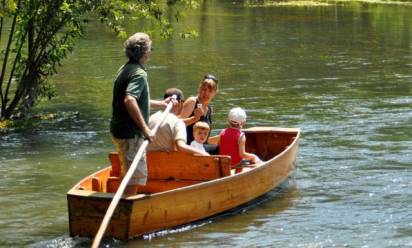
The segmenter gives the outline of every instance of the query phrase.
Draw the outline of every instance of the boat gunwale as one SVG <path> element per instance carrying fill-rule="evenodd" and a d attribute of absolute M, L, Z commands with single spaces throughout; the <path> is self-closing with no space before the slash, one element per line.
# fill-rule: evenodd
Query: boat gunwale
<path fill-rule="evenodd" d="M 235 174 L 228 176 L 215 179 L 208 181 L 203 182 L 174 189 L 156 193 L 146 195 L 151 197 L 160 196 L 177 192 L 182 192 L 191 190 L 198 189 L 210 186 L 210 184 L 217 184 L 221 182 L 223 183 L 226 181 L 233 180 L 237 178 L 245 177 L 252 173 L 256 173 L 259 171 L 264 169 L 271 164 L 274 160 L 278 160 L 280 158 L 291 149 L 295 146 L 296 142 L 298 142 L 300 135 L 300 129 L 296 128 L 294 132 L 290 130 L 284 132 L 291 133 L 296 133 L 296 138 L 289 144 L 287 148 L 280 153 L 268 160 L 259 165 L 252 168 L 244 172 Z M 125 199 L 130 200 L 139 200 L 145 198 L 138 195 L 135 196 L 131 196 Z M 255 133 L 257 131 L 249 129 L 245 129 L 246 132 L 250 131 Z M 262 132 L 266 132 L 263 129 Z M 273 130 L 277 132 L 279 130 Z"/>
<path fill-rule="evenodd" d="M 173 189 L 155 193 L 149 194 L 140 194 L 121 198 L 122 200 L 131 201 L 136 201 L 143 200 L 146 198 L 160 197 L 167 194 L 172 194 L 198 189 L 209 187 L 210 185 L 222 183 L 244 177 L 248 176 L 252 173 L 256 173 L 264 169 L 272 164 L 272 162 L 279 159 L 284 156 L 284 154 L 289 152 L 292 148 L 296 146 L 299 141 L 300 136 L 300 132 L 301 132 L 299 128 L 288 128 L 266 127 L 254 127 L 247 129 L 242 130 L 247 133 L 249 132 L 254 133 L 266 132 L 271 131 L 271 132 L 292 133 L 296 133 L 294 140 L 289 144 L 287 148 L 280 153 L 268 160 L 263 162 L 263 163 L 246 171 L 228 176 L 202 182 L 195 184 Z M 83 181 L 100 173 L 106 170 L 110 169 L 110 166 L 102 169 L 84 178 L 68 191 L 67 194 L 69 196 L 88 197 L 92 197 L 97 199 L 101 198 L 102 199 L 113 198 L 114 193 L 100 192 L 85 190 L 76 189 Z"/>

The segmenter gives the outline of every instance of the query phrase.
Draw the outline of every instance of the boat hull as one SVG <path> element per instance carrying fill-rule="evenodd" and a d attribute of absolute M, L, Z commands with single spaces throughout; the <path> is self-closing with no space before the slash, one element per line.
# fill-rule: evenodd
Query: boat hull
<path fill-rule="evenodd" d="M 295 163 L 298 147 L 299 129 L 276 129 L 276 133 L 285 132 L 292 133 L 292 139 L 280 153 L 256 167 L 237 174 L 166 191 L 152 194 L 139 195 L 121 199 L 114 213 L 105 235 L 120 239 L 129 239 L 143 234 L 173 227 L 205 218 L 232 209 L 248 202 L 266 193 L 288 179 L 289 174 L 295 169 Z M 70 231 L 70 235 L 88 236 L 93 237 L 96 233 L 114 194 L 102 193 L 79 190 L 75 187 L 67 194 L 68 200 Z M 251 129 L 250 133 L 265 135 L 264 129 Z M 107 173 L 107 168 L 95 174 Z M 275 133 L 275 129 L 271 129 L 271 133 Z M 263 151 L 262 155 L 266 156 Z"/>

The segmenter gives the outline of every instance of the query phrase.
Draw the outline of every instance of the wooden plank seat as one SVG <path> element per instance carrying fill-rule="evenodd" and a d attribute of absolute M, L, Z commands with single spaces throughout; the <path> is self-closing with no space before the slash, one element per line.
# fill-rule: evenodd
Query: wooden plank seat
<path fill-rule="evenodd" d="M 147 155 L 148 177 L 148 182 L 146 186 L 139 187 L 139 193 L 150 193 L 159 192 L 194 184 L 205 181 L 211 180 L 230 175 L 230 168 L 231 158 L 228 156 L 215 155 L 205 156 L 194 156 L 189 154 L 178 152 L 149 152 Z M 120 162 L 117 152 L 112 152 L 108 155 L 112 165 L 110 176 L 107 180 L 106 185 L 107 192 L 115 192 L 120 184 Z"/>

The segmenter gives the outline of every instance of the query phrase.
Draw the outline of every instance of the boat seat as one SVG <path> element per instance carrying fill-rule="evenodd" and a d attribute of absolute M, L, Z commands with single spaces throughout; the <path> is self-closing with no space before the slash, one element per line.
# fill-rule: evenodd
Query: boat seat
<path fill-rule="evenodd" d="M 148 176 L 149 179 L 164 179 L 187 180 L 198 180 L 202 181 L 211 180 L 230 175 L 230 165 L 231 159 L 229 156 L 215 155 L 201 156 L 178 152 L 147 152 Z"/>
<path fill-rule="evenodd" d="M 107 178 L 106 187 L 106 192 L 111 193 L 116 193 L 117 190 L 120 185 L 121 182 L 120 177 L 112 177 L 112 176 Z"/>
<path fill-rule="evenodd" d="M 171 178 L 183 180 L 210 180 L 231 175 L 230 174 L 230 164 L 231 160 L 230 156 L 218 155 L 202 156 L 194 155 L 178 152 L 147 152 L 148 178 L 151 179 L 169 179 Z M 110 174 L 111 177 L 120 177 L 120 161 L 117 152 L 109 152 L 109 158 L 112 167 Z"/>
<path fill-rule="evenodd" d="M 148 152 L 147 155 L 148 177 L 148 182 L 149 186 L 143 186 L 141 187 L 143 191 L 161 191 L 169 189 L 176 188 L 231 175 L 231 168 L 230 166 L 231 160 L 230 156 L 216 155 L 204 156 L 192 155 L 180 152 Z M 107 180 L 106 185 L 107 192 L 115 192 L 120 184 L 120 161 L 117 152 L 109 152 L 109 159 L 112 165 L 110 176 Z"/>

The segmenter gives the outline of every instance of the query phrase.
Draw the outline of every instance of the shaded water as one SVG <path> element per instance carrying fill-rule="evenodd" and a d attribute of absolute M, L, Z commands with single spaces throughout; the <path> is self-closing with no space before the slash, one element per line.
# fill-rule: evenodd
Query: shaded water
<path fill-rule="evenodd" d="M 281 192 L 275 190 L 264 197 L 260 202 L 232 214 L 181 228 L 150 239 L 138 239 L 126 243 L 110 240 L 108 246 L 131 247 L 138 246 L 181 247 L 204 246 L 279 247 L 412 247 L 412 158 L 412 21 L 412 8 L 403 6 L 356 4 L 339 6 L 304 8 L 286 7 L 246 8 L 239 4 L 210 1 L 191 13 L 179 27 L 193 27 L 199 30 L 200 38 L 192 40 L 154 40 L 155 49 L 149 67 L 152 98 L 160 98 L 165 88 L 175 86 L 183 89 L 187 96 L 196 93 L 198 82 L 205 73 L 212 72 L 220 78 L 221 89 L 214 101 L 214 127 L 216 131 L 224 127 L 226 113 L 232 106 L 243 106 L 248 112 L 248 126 L 268 126 L 301 127 L 302 133 L 295 182 Z M 87 34 L 53 80 L 57 82 L 59 96 L 50 103 L 41 103 L 36 112 L 64 112 L 56 119 L 40 122 L 27 130 L 18 130 L 0 135 L 0 246 L 61 247 L 90 246 L 89 239 L 69 238 L 68 233 L 66 191 L 80 179 L 107 164 L 107 153 L 113 149 L 107 128 L 110 116 L 112 82 L 115 72 L 124 61 L 121 41 L 97 23 L 92 22 Z"/>

